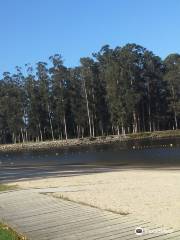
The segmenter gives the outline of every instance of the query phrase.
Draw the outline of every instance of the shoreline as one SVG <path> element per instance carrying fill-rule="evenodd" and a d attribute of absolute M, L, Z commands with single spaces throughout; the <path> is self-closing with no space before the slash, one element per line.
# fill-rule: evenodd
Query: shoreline
<path fill-rule="evenodd" d="M 61 148 L 74 147 L 76 147 L 93 145 L 108 144 L 118 142 L 125 142 L 133 140 L 154 139 L 176 138 L 180 137 L 180 130 L 168 130 L 166 131 L 147 132 L 139 133 L 133 133 L 125 135 L 111 135 L 107 136 L 91 137 L 93 138 L 88 137 L 81 139 L 56 140 L 52 141 L 34 142 L 19 143 L 13 144 L 1 144 L 0 147 L 0 152 L 13 152 L 32 151 L 30 150 L 36 151 Z"/>

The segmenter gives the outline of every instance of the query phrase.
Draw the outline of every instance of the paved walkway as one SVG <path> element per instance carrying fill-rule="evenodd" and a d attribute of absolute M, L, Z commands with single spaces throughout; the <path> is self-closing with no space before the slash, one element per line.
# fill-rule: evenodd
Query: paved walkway
<path fill-rule="evenodd" d="M 167 232 L 158 233 L 159 228 L 151 225 L 151 223 L 132 218 L 130 215 L 124 216 L 90 207 L 64 200 L 58 199 L 48 195 L 43 194 L 46 190 L 22 190 L 0 193 L 0 220 L 8 224 L 27 237 L 31 240 L 88 240 L 102 239 L 105 240 L 121 239 L 125 240 L 132 239 L 141 239 L 139 240 L 152 239 L 163 240 L 167 239 L 180 240 L 180 231 L 174 231 L 173 233 Z M 135 231 L 136 227 L 141 227 L 147 231 L 141 236 L 136 236 Z M 48 189 L 46 189 L 47 193 Z"/>

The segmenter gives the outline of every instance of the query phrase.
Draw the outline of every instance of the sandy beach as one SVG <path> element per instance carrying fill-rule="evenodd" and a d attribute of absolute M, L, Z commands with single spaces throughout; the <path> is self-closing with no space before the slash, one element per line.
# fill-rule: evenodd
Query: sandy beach
<path fill-rule="evenodd" d="M 116 172 L 99 173 L 86 175 L 43 179 L 23 181 L 15 183 L 16 184 L 23 188 L 35 188 L 58 187 L 62 187 L 62 191 L 52 194 L 57 197 L 62 196 L 71 200 L 88 204 L 104 209 L 115 211 L 121 214 L 129 214 L 137 218 L 150 221 L 157 225 L 162 225 L 165 227 L 180 228 L 180 173 L 178 169 L 160 169 L 162 170 L 152 169 L 145 170 L 139 169 L 123 169 Z"/>

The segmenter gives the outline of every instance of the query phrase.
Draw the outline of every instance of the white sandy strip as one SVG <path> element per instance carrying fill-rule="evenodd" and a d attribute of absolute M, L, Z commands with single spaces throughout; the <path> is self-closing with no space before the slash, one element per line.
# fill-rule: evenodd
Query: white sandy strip
<path fill-rule="evenodd" d="M 146 220 L 148 220 L 155 224 L 162 225 L 166 227 L 180 228 L 180 171 L 176 170 L 124 170 L 117 172 L 101 173 L 71 177 L 51 178 L 39 180 L 26 181 L 17 183 L 20 187 L 31 188 L 40 187 L 38 188 L 53 187 L 65 187 L 70 190 L 62 193 L 53 193 L 57 196 L 62 195 L 76 201 L 87 203 L 104 209 L 109 209 L 124 213 L 130 213 L 135 217 Z"/>

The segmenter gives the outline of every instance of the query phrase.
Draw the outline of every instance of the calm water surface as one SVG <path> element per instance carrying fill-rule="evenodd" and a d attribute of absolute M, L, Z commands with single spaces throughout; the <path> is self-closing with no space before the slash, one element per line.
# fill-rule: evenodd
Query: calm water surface
<path fill-rule="evenodd" d="M 178 139 L 148 140 L 134 141 L 130 141 L 122 143 L 118 143 L 88 146 L 84 147 L 72 147 L 65 150 L 60 149 L 41 151 L 29 151 L 21 153 L 0 153 L 0 182 L 4 183 L 32 179 L 39 179 L 53 177 L 62 177 L 75 176 L 85 174 L 92 174 L 94 173 L 124 170 L 131 168 L 138 168 L 149 169 L 153 168 L 157 169 L 168 168 L 180 170 L 180 138 Z"/>
<path fill-rule="evenodd" d="M 22 165 L 24 166 L 45 165 L 43 164 L 52 165 L 106 165 L 110 165 L 115 166 L 126 164 L 130 165 L 141 164 L 171 164 L 175 165 L 180 164 L 180 137 L 175 139 L 147 140 L 139 140 L 131 141 L 120 143 L 115 143 L 93 146 L 80 147 L 75 147 L 64 150 L 60 149 L 41 151 L 35 151 L 20 153 L 0 153 L 0 162 L 1 166 L 5 165 L 18 166 Z"/>

